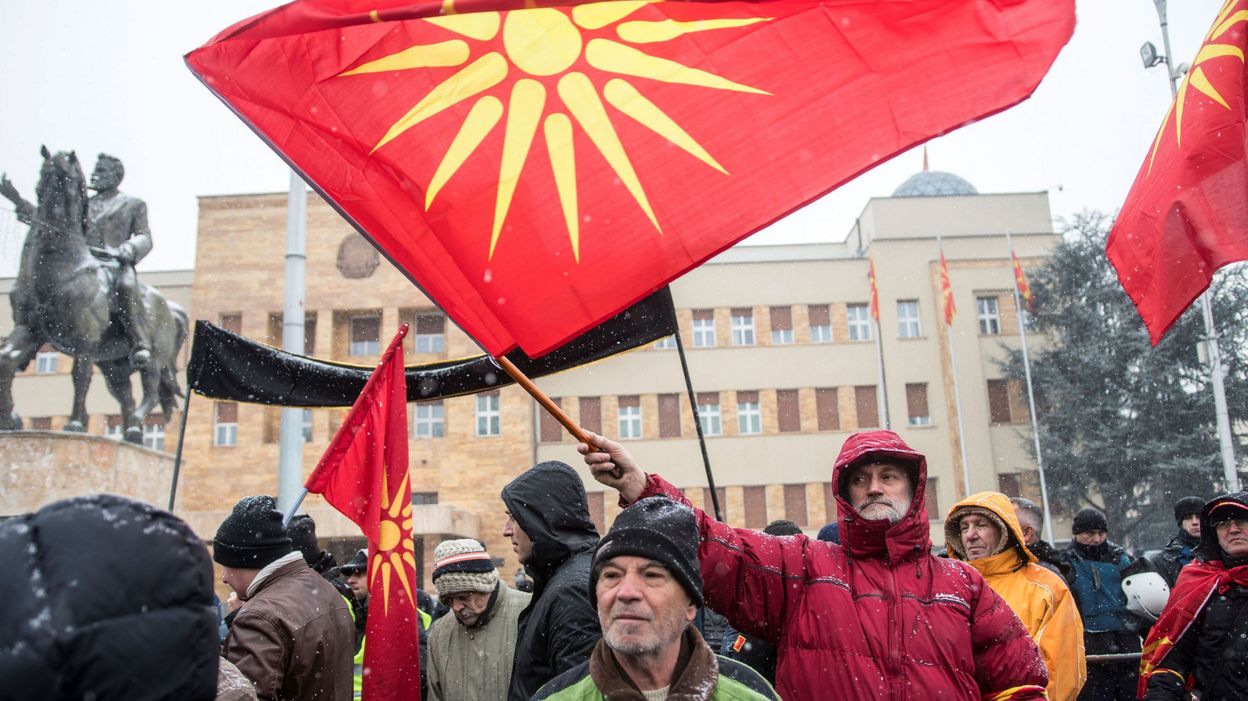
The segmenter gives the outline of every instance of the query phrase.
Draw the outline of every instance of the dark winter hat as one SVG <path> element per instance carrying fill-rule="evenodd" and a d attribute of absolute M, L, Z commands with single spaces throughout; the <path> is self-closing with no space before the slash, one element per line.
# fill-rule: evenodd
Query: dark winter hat
<path fill-rule="evenodd" d="M 292 541 L 282 523 L 283 515 L 276 507 L 276 501 L 271 495 L 246 496 L 238 502 L 219 528 L 213 540 L 213 558 L 217 563 L 229 567 L 248 569 L 260 569 L 272 562 L 292 552 Z"/>
<path fill-rule="evenodd" d="M 647 558 L 663 565 L 674 576 L 697 606 L 702 607 L 704 603 L 702 592 L 703 585 L 698 556 L 700 537 L 693 511 L 664 496 L 657 496 L 639 500 L 621 512 L 608 532 L 597 545 L 593 558 L 589 588 L 590 596 L 596 601 L 596 586 L 603 564 L 616 557 L 629 555 Z"/>
<path fill-rule="evenodd" d="M 1221 523 L 1232 520 L 1239 520 L 1248 518 L 1248 506 L 1234 497 L 1238 495 L 1229 495 L 1225 497 L 1220 497 L 1212 501 L 1208 514 L 1208 522 L 1211 527 Z"/>
<path fill-rule="evenodd" d="M 1085 508 L 1077 513 L 1074 517 L 1072 524 L 1072 534 L 1076 535 L 1084 532 L 1096 530 L 1103 530 L 1108 531 L 1108 523 L 1105 515 L 1099 510 L 1092 508 Z"/>
<path fill-rule="evenodd" d="M 292 543 L 293 548 L 300 551 L 305 561 L 310 565 L 318 560 L 321 552 L 316 533 L 316 525 L 312 517 L 306 514 L 300 514 L 295 516 L 287 526 L 287 531 Z"/>
<path fill-rule="evenodd" d="M 367 572 L 367 550 L 361 549 L 354 554 L 350 560 L 338 567 L 338 571 L 344 575 L 349 575 Z"/>
<path fill-rule="evenodd" d="M 1198 497 L 1192 496 L 1188 496 L 1177 501 L 1174 506 L 1174 517 L 1177 523 L 1180 523 L 1187 518 L 1194 515 L 1199 515 L 1204 507 L 1205 501 Z"/>

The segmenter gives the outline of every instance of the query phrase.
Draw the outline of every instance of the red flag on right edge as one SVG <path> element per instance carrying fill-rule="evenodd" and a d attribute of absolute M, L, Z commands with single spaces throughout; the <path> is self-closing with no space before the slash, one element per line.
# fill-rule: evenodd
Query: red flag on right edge
<path fill-rule="evenodd" d="M 1248 39 L 1248 0 L 1228 0 L 1219 12 L 1181 85 L 1108 238 L 1107 253 L 1125 291 L 1131 297 L 1155 344 L 1211 282 L 1214 271 L 1230 263 L 1248 259 L 1248 149 L 1245 126 L 1246 74 L 1244 52 Z"/>

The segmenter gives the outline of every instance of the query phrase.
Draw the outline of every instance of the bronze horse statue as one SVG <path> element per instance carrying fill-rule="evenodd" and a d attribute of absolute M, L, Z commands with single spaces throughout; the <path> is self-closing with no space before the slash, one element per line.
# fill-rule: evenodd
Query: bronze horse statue
<path fill-rule="evenodd" d="M 0 430 L 20 430 L 23 422 L 14 409 L 12 386 L 15 373 L 24 368 L 44 343 L 73 358 L 74 402 L 65 431 L 84 432 L 87 426 L 86 398 L 94 365 L 100 368 L 111 393 L 120 403 L 127 441 L 141 444 L 143 420 L 159 404 L 167 421 L 181 392 L 176 376 L 176 357 L 188 334 L 188 314 L 153 288 L 141 284 L 141 294 L 152 336 L 151 359 L 139 370 L 144 399 L 136 406 L 131 383 L 130 340 L 117 314 L 112 313 L 116 261 L 98 258 L 87 244 L 86 233 L 88 204 L 87 181 L 74 151 L 51 154 L 44 146 L 42 167 L 36 191 L 36 206 L 23 252 L 18 281 L 11 294 L 15 328 L 0 347 Z"/>

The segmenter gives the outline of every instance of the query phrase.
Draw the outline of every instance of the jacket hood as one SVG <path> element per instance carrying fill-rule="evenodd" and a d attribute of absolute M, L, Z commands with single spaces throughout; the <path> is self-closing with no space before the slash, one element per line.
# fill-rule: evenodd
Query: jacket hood
<path fill-rule="evenodd" d="M 1015 566 L 1039 561 L 1025 545 L 1021 526 L 1009 497 L 999 492 L 980 492 L 964 499 L 953 506 L 946 517 L 944 527 L 946 542 L 946 549 L 951 557 L 966 560 L 960 545 L 960 536 L 959 521 L 964 513 L 971 510 L 981 509 L 995 515 L 999 521 L 1005 525 L 1007 532 L 1003 536 L 1012 539 L 1009 549 L 982 560 L 993 560 L 998 558 L 1007 563 L 1012 559 Z M 970 561 L 973 566 L 981 560 Z"/>
<path fill-rule="evenodd" d="M 517 477 L 502 489 L 501 498 L 519 526 L 532 542 L 532 553 L 523 564 L 535 581 L 535 589 L 571 555 L 593 549 L 598 543 L 599 535 L 589 515 L 588 500 L 581 477 L 567 464 L 557 461 L 541 462 Z"/>
<path fill-rule="evenodd" d="M 1213 498 L 1205 505 L 1200 514 L 1201 530 L 1201 542 L 1194 552 L 1202 559 L 1208 561 L 1221 561 L 1223 554 L 1217 538 L 1216 530 L 1211 524 L 1214 510 L 1220 508 L 1232 508 L 1235 503 L 1248 510 L 1248 490 L 1220 495 Z"/>
<path fill-rule="evenodd" d="M 928 517 L 925 506 L 925 490 L 927 478 L 927 465 L 924 455 L 912 449 L 894 432 L 885 430 L 854 433 L 847 438 L 835 462 L 832 479 L 836 492 L 839 532 L 842 544 L 853 558 L 885 557 L 897 561 L 911 559 L 930 551 L 931 545 Z M 909 510 L 896 525 L 884 519 L 865 519 L 856 512 L 848 499 L 847 484 L 850 468 L 867 457 L 879 459 L 892 459 L 905 466 L 914 482 L 914 490 Z"/>

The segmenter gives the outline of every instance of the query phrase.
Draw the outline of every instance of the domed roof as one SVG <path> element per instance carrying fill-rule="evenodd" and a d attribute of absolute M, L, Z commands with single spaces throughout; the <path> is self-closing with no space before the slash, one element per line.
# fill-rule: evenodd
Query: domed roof
<path fill-rule="evenodd" d="M 971 195 L 978 194 L 977 190 L 965 179 L 955 174 L 939 171 L 922 171 L 912 176 L 894 191 L 892 197 L 921 197 Z"/>

